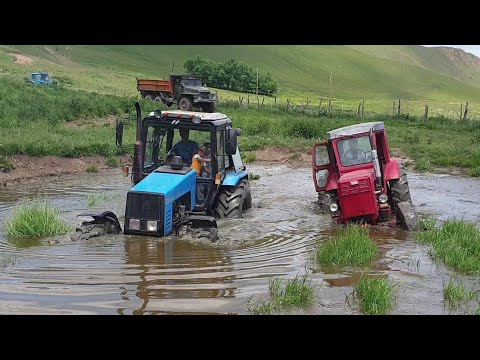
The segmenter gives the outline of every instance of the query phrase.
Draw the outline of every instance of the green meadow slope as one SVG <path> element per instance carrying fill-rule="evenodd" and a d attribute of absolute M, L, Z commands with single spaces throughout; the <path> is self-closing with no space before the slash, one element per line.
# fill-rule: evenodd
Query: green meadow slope
<path fill-rule="evenodd" d="M 279 84 L 279 96 L 308 96 L 315 98 L 329 95 L 329 77 L 332 72 L 332 84 L 331 93 L 333 98 L 354 99 L 413 99 L 443 102 L 463 102 L 480 103 L 480 84 L 472 79 L 465 81 L 453 75 L 461 72 L 466 65 L 455 62 L 455 58 L 447 58 L 442 49 L 429 49 L 418 46 L 363 46 L 273 45 L 219 45 L 211 46 L 199 45 L 183 46 L 168 45 L 148 46 L 104 45 L 100 46 L 84 45 L 57 46 L 53 45 L 0 46 L 0 71 L 26 76 L 32 70 L 48 70 L 68 87 L 92 91 L 135 95 L 135 77 L 145 76 L 158 78 L 167 77 L 175 62 L 175 72 L 184 72 L 183 64 L 186 59 L 198 55 L 215 60 L 236 59 L 247 63 L 263 72 L 270 72 Z M 32 62 L 22 64 L 13 62 L 15 51 L 29 57 Z M 467 70 L 478 77 L 480 72 L 475 73 L 473 64 Z"/>

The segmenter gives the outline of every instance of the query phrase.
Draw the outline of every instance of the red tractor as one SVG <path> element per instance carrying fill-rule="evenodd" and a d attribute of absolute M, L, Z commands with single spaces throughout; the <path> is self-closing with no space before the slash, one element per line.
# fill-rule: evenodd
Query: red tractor
<path fill-rule="evenodd" d="M 408 230 L 416 230 L 418 226 L 418 218 L 412 203 L 406 173 L 397 160 L 390 158 L 387 136 L 383 122 L 370 122 L 345 127 L 327 132 L 328 141 L 313 145 L 312 154 L 313 177 L 315 188 L 318 193 L 319 204 L 323 209 L 327 209 L 339 224 L 358 222 L 376 224 L 390 221 L 392 225 L 398 225 Z"/>

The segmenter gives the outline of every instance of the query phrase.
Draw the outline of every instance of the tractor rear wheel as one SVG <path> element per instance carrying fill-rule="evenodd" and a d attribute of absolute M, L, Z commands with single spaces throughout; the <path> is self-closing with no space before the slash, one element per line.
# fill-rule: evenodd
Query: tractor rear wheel
<path fill-rule="evenodd" d="M 236 187 L 228 186 L 221 189 L 217 197 L 215 208 L 215 215 L 219 218 L 241 218 L 243 211 L 251 207 L 251 197 L 249 185 L 247 179 L 243 179 Z"/>
<path fill-rule="evenodd" d="M 193 104 L 191 100 L 187 97 L 183 97 L 179 99 L 178 106 L 180 110 L 185 111 L 191 111 L 193 107 Z"/>
<path fill-rule="evenodd" d="M 411 197 L 409 189 L 408 181 L 406 173 L 404 169 L 405 168 L 401 168 L 400 175 L 400 179 L 390 180 L 390 193 L 392 201 L 394 206 L 400 202 L 411 202 Z"/>

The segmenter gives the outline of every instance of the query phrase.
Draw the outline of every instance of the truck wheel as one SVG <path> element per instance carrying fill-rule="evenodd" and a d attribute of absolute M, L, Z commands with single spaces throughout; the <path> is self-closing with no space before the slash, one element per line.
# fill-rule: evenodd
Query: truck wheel
<path fill-rule="evenodd" d="M 174 104 L 172 102 L 168 102 L 166 103 L 167 107 L 170 107 Z"/>
<path fill-rule="evenodd" d="M 191 100 L 187 97 L 183 97 L 179 99 L 178 105 L 179 109 L 183 111 L 191 111 L 193 107 L 193 104 Z"/>
<path fill-rule="evenodd" d="M 416 212 L 411 202 L 407 201 L 404 201 L 397 203 L 395 211 L 396 215 L 397 224 L 406 230 L 413 231 L 418 230 L 418 217 Z"/>
<path fill-rule="evenodd" d="M 152 101 L 153 100 L 153 96 L 150 94 L 149 94 L 145 96 L 145 99 Z"/>
<path fill-rule="evenodd" d="M 156 96 L 154 99 L 155 102 L 160 102 L 161 103 L 162 102 L 162 98 L 160 96 Z"/>
<path fill-rule="evenodd" d="M 215 215 L 219 218 L 241 218 L 244 210 L 251 206 L 251 197 L 247 179 L 243 179 L 238 185 L 234 187 L 230 186 L 222 188 L 217 196 L 215 208 Z"/>
<path fill-rule="evenodd" d="M 409 190 L 408 181 L 406 173 L 404 169 L 405 168 L 401 168 L 400 175 L 400 179 L 390 180 L 390 193 L 391 197 L 394 207 L 401 202 L 411 202 L 411 196 Z"/>

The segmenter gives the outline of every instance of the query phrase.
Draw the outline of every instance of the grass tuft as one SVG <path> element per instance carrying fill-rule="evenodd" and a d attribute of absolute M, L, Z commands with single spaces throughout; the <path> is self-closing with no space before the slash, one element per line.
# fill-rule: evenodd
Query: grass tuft
<path fill-rule="evenodd" d="M 459 304 L 465 303 L 475 298 L 476 296 L 475 292 L 471 290 L 467 290 L 464 285 L 460 283 L 456 284 L 451 278 L 446 287 L 444 287 L 444 298 L 448 305 L 453 308 L 458 308 Z"/>
<path fill-rule="evenodd" d="M 465 273 L 480 273 L 480 232 L 475 224 L 461 220 L 452 219 L 443 223 L 441 227 L 432 229 L 425 231 L 418 232 L 416 236 L 419 241 L 428 244 L 432 246 L 435 257 L 440 258 L 445 264 Z"/>
<path fill-rule="evenodd" d="M 318 246 L 316 254 L 317 261 L 321 264 L 342 265 L 361 265 L 369 263 L 376 257 L 379 252 L 378 246 L 374 241 L 370 239 L 368 229 L 357 225 L 347 225 L 338 229 L 338 232 L 333 240 L 328 240 L 323 242 Z"/>
<path fill-rule="evenodd" d="M 394 302 L 394 288 L 387 278 L 388 277 L 370 278 L 362 275 L 358 283 L 355 288 L 355 292 L 359 298 L 361 311 L 370 315 L 376 315 L 387 314 L 392 309 Z"/>
<path fill-rule="evenodd" d="M 14 209 L 12 218 L 6 221 L 6 231 L 7 237 L 15 239 L 16 238 L 47 237 L 48 236 L 63 235 L 70 231 L 73 228 L 60 219 L 58 210 L 48 205 L 46 201 L 35 200 L 33 201 L 26 201 L 21 203 Z"/>
<path fill-rule="evenodd" d="M 92 164 L 92 165 L 87 166 L 85 170 L 88 173 L 98 173 L 99 171 L 97 167 L 98 166 L 96 166 Z"/>
<path fill-rule="evenodd" d="M 286 308 L 307 306 L 311 304 L 315 294 L 315 290 L 310 280 L 307 280 L 307 274 L 301 277 L 297 275 L 292 279 L 282 280 L 276 277 L 269 281 L 269 300 L 253 303 L 249 300 L 248 311 L 249 313 L 257 315 L 264 314 L 272 314 Z"/>

